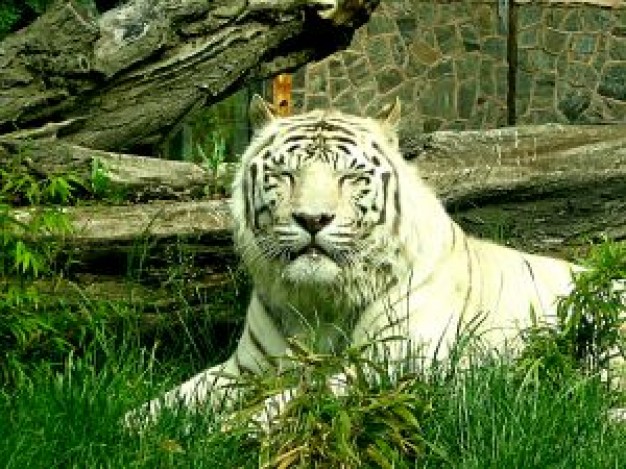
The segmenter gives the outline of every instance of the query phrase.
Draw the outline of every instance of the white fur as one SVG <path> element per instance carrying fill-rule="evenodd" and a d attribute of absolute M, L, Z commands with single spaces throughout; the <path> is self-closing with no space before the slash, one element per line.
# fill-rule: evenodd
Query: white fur
<path fill-rule="evenodd" d="M 273 119 L 268 113 L 266 125 L 260 130 L 244 155 L 234 185 L 232 207 L 235 243 L 253 280 L 254 287 L 244 330 L 236 351 L 229 360 L 202 373 L 167 394 L 164 400 L 154 400 L 143 408 L 154 417 L 162 404 L 170 406 L 182 401 L 189 408 L 208 401 L 214 406 L 221 403 L 230 380 L 222 374 L 237 375 L 240 367 L 261 374 L 270 362 L 254 343 L 252 333 L 268 354 L 277 357 L 289 355 L 287 337 L 305 337 L 315 330 L 319 339 L 315 346 L 319 352 L 336 351 L 350 344 L 362 344 L 374 339 L 402 336 L 421 349 L 428 358 L 446 358 L 459 331 L 472 323 L 485 348 L 518 347 L 520 329 L 531 325 L 531 308 L 537 321 L 554 322 L 557 299 L 572 289 L 571 275 L 578 267 L 561 260 L 532 255 L 466 236 L 450 218 L 435 195 L 422 181 L 414 168 L 401 157 L 392 122 L 347 116 L 364 129 L 360 134 L 360 148 L 370 148 L 375 142 L 396 170 L 397 178 L 389 183 L 400 186 L 400 205 L 402 213 L 398 234 L 393 236 L 389 224 L 377 226 L 364 238 L 359 250 L 351 255 L 349 263 L 341 265 L 324 256 L 302 256 L 292 261 L 267 258 L 259 243 L 259 233 L 252 230 L 245 214 L 244 180 L 251 164 L 270 136 L 284 134 L 287 124 L 303 117 Z M 336 218 L 319 233 L 320 243 L 338 243 L 343 229 L 340 224 L 354 216 L 352 201 L 339 197 L 332 169 L 313 162 L 302 173 L 293 192 L 281 195 L 272 220 L 264 220 L 269 236 L 276 236 L 276 224 L 294 244 L 306 243 L 307 237 L 290 217 L 296 209 L 335 213 Z M 391 359 L 403 360 L 407 342 L 402 341 L 389 349 Z M 303 118 L 318 120 L 344 115 L 331 112 L 314 111 Z"/>

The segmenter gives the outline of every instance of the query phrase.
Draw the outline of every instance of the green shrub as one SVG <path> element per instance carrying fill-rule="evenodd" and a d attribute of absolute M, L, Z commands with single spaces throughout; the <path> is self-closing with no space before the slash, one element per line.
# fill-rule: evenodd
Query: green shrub
<path fill-rule="evenodd" d="M 242 387 L 252 399 L 234 418 L 237 423 L 254 422 L 259 426 L 254 432 L 260 440 L 260 453 L 259 468 L 355 468 L 366 467 L 397 468 L 414 467 L 415 462 L 426 458 L 445 461 L 445 452 L 424 438 L 424 427 L 432 423 L 432 410 L 431 395 L 425 382 L 413 373 L 398 379 L 390 372 L 392 368 L 374 359 L 363 358 L 365 350 L 371 346 L 351 347 L 340 355 L 315 353 L 298 341 L 290 340 L 294 367 L 288 366 L 276 375 L 243 378 Z M 292 397 L 268 423 L 265 410 L 268 405 L 265 400 L 277 395 L 286 389 L 293 390 Z M 335 392 L 346 383 L 333 381 L 339 371 L 345 371 L 347 379 L 347 393 Z"/>
<path fill-rule="evenodd" d="M 74 176 L 37 176 L 21 165 L 21 158 L 16 158 L 13 164 L 0 168 L 0 347 L 3 353 L 0 357 L 0 377 L 3 382 L 18 382 L 27 379 L 28 362 L 42 354 L 52 360 L 72 350 L 67 337 L 58 330 L 58 323 L 76 318 L 51 314 L 43 305 L 37 288 L 37 281 L 43 277 L 51 279 L 63 274 L 64 264 L 58 262 L 59 255 L 63 249 L 64 237 L 71 232 L 71 223 L 61 207 L 73 201 L 75 191 L 83 185 Z"/>
<path fill-rule="evenodd" d="M 522 374 L 532 373 L 538 378 L 547 379 L 555 384 L 573 372 L 589 374 L 607 372 L 616 360 L 626 359 L 626 335 L 623 330 L 626 320 L 626 244 L 606 242 L 593 248 L 584 263 L 588 269 L 573 275 L 574 289 L 570 295 L 560 300 L 557 309 L 557 321 L 555 326 L 539 325 L 526 331 L 526 346 L 518 362 Z"/>

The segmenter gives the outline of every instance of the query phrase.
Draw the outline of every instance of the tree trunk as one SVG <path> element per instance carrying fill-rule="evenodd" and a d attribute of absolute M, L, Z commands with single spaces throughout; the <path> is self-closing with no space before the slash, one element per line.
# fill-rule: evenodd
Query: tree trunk
<path fill-rule="evenodd" d="M 325 56 L 348 43 L 355 28 L 366 20 L 379 0 L 337 0 L 339 7 L 334 10 L 323 10 L 329 1 L 314 0 L 130 0 L 123 5 L 98 16 L 82 2 L 67 0 L 59 2 L 27 28 L 7 37 L 0 45 L 0 135 L 7 139 L 35 139 L 50 136 L 92 149 L 152 153 L 153 146 L 161 141 L 171 128 L 194 108 L 218 102 L 247 83 L 266 78 Z M 317 13 L 331 18 L 322 20 Z"/>
<path fill-rule="evenodd" d="M 585 243 L 587 239 L 604 235 L 618 239 L 626 238 L 626 125 L 604 126 L 564 126 L 549 124 L 484 131 L 452 132 L 436 132 L 416 141 L 402 143 L 403 154 L 417 165 L 423 178 L 433 186 L 452 214 L 471 232 L 492 237 L 505 230 L 509 241 L 519 247 L 541 252 L 551 252 Z M 9 161 L 2 153 L 2 146 L 28 153 L 27 170 L 46 175 L 72 173 L 88 181 L 95 165 L 101 169 L 107 185 L 104 197 L 109 198 L 108 205 L 70 207 L 66 209 L 74 224 L 73 243 L 101 245 L 112 251 L 116 243 L 130 243 L 143 237 L 158 239 L 200 236 L 207 242 L 227 236 L 232 226 L 228 199 L 206 200 L 206 194 L 228 194 L 236 164 L 223 164 L 217 176 L 196 164 L 88 150 L 77 146 L 61 143 L 55 145 L 64 160 L 49 158 L 49 145 L 42 142 L 0 143 L 0 167 Z M 123 199 L 146 202 L 111 206 L 111 195 L 123 194 Z M 28 217 L 28 210 L 22 210 L 20 217 Z"/>
<path fill-rule="evenodd" d="M 423 177 L 434 187 L 454 217 L 469 233 L 499 240 L 520 249 L 572 258 L 592 240 L 606 236 L 618 240 L 626 240 L 626 126 L 573 126 L 539 125 L 478 132 L 436 132 L 421 139 L 403 143 L 403 153 L 417 164 Z M 72 219 L 75 231 L 66 251 L 72 260 L 69 278 L 80 285 L 93 298 L 132 300 L 157 310 L 176 309 L 179 298 L 171 293 L 184 296 L 188 308 L 202 303 L 208 296 L 217 301 L 228 291 L 241 291 L 242 279 L 237 275 L 239 263 L 232 249 L 229 199 L 195 200 L 197 194 L 206 194 L 215 178 L 198 165 L 96 151 L 61 143 L 66 160 L 61 163 L 46 158 L 46 145 L 34 142 L 29 150 L 31 170 L 45 174 L 62 174 L 67 170 L 88 178 L 96 160 L 105 169 L 111 185 L 110 190 L 146 203 L 68 207 L 66 211 Z M 65 301 L 82 298 L 83 293 L 65 281 L 39 282 L 40 288 L 51 293 L 47 298 L 63 297 Z M 230 186 L 234 165 L 226 165 L 218 176 L 216 184 L 224 190 Z M 20 210 L 19 217 L 28 218 L 28 210 Z"/>
<path fill-rule="evenodd" d="M 207 200 L 206 195 L 228 195 L 234 165 L 223 165 L 217 175 L 195 164 L 154 159 L 120 152 L 152 153 L 151 149 L 193 108 L 217 102 L 247 83 L 289 70 L 327 54 L 346 44 L 355 27 L 365 21 L 378 0 L 338 0 L 342 6 L 329 21 L 318 18 L 329 14 L 320 8 L 329 0 L 134 0 L 97 18 L 74 1 L 61 1 L 31 26 L 0 43 L 0 167 L 14 167 L 41 176 L 73 174 L 88 182 L 105 203 L 65 208 L 75 228 L 64 254 L 71 259 L 66 275 L 95 298 L 135 300 L 165 310 L 176 300 L 171 292 L 182 295 L 188 303 L 207 295 L 215 296 L 234 285 L 238 264 L 230 240 L 231 221 L 226 198 Z M 455 218 L 470 233 L 503 240 L 525 250 L 570 256 L 590 239 L 606 236 L 626 240 L 626 126 L 545 125 L 472 132 L 441 132 L 402 142 L 404 156 L 414 158 L 423 176 L 437 191 Z M 52 282 L 40 281 L 41 290 L 68 298 L 83 298 L 83 291 L 57 278 Z M 17 209 L 18 218 L 29 218 L 28 209 Z"/>

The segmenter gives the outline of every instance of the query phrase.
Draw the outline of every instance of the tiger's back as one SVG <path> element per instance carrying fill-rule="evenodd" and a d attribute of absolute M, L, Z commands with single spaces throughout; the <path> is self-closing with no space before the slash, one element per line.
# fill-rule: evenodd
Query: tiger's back
<path fill-rule="evenodd" d="M 266 116 L 257 137 L 244 156 L 233 194 L 236 227 L 235 240 L 250 273 L 264 311 L 285 338 L 297 334 L 311 324 L 323 327 L 326 322 L 339 327 L 355 342 L 401 334 L 445 354 L 445 344 L 453 342 L 457 329 L 477 316 L 485 315 L 481 332 L 488 341 L 500 346 L 504 339 L 513 339 L 521 327 L 529 324 L 531 306 L 539 318 L 552 319 L 557 298 L 570 291 L 572 265 L 560 260 L 531 255 L 466 236 L 447 214 L 433 192 L 423 183 L 414 167 L 400 156 L 395 128 L 400 110 L 394 106 L 381 121 L 329 111 L 317 111 L 285 119 L 275 119 L 267 109 L 257 112 Z M 313 229 L 301 221 L 303 217 L 320 222 Z"/>
<path fill-rule="evenodd" d="M 420 349 L 427 358 L 445 358 L 460 332 L 469 327 L 486 348 L 518 347 L 520 330 L 531 324 L 531 320 L 554 322 L 557 300 L 572 289 L 571 273 L 580 268 L 561 260 L 532 255 L 467 236 L 448 215 L 434 193 L 400 154 L 396 129 L 399 118 L 399 103 L 389 108 L 377 120 L 330 111 L 317 111 L 280 119 L 260 97 L 254 97 L 250 113 L 256 128 L 254 139 L 246 151 L 234 181 L 232 205 L 235 245 L 254 285 L 242 335 L 234 354 L 225 362 L 200 373 L 165 395 L 146 404 L 143 411 L 154 417 L 162 407 L 183 403 L 189 408 L 208 403 L 216 408 L 236 394 L 230 388 L 235 377 L 244 373 L 262 373 L 283 363 L 281 358 L 289 355 L 288 339 L 316 335 L 315 350 L 322 352 L 337 351 L 349 345 L 400 337 L 405 340 L 389 343 L 388 358 L 403 361 L 407 342 Z"/>

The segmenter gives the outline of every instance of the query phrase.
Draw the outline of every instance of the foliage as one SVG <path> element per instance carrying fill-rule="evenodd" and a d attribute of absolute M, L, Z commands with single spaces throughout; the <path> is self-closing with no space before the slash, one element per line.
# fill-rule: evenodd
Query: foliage
<path fill-rule="evenodd" d="M 216 134 L 219 135 L 224 154 L 224 160 L 228 162 L 236 162 L 247 147 L 250 137 L 250 129 L 248 121 L 248 114 L 249 98 L 251 91 L 260 85 L 257 84 L 240 89 L 221 101 L 195 111 L 186 117 L 183 123 L 166 140 L 164 149 L 168 158 L 189 160 L 196 162 L 202 162 L 203 158 L 197 147 L 210 156 L 213 152 L 213 148 Z"/>
<path fill-rule="evenodd" d="M 626 243 L 613 243 L 605 242 L 592 251 L 587 261 L 589 269 L 578 273 L 574 276 L 574 292 L 559 303 L 558 313 L 559 325 L 563 333 L 563 338 L 569 352 L 577 361 L 595 371 L 606 367 L 616 353 L 626 359 L 626 335 L 623 328 L 626 323 Z"/>
<path fill-rule="evenodd" d="M 116 204 L 120 204 L 127 200 L 128 196 L 126 189 L 114 184 L 109 174 L 109 169 L 107 164 L 99 158 L 94 157 L 91 162 L 91 171 L 88 189 L 92 196 L 99 200 Z"/>
<path fill-rule="evenodd" d="M 103 302 L 91 302 L 88 309 L 85 304 L 71 307 L 47 302 L 41 298 L 39 292 L 32 287 L 22 288 L 11 288 L 0 305 L 0 347 L 3 351 L 3 355 L 0 359 L 0 383 L 7 387 L 15 387 L 32 381 L 32 375 L 39 369 L 46 369 L 53 373 L 63 368 L 63 363 L 69 353 L 85 353 L 94 337 L 102 333 L 106 326 L 110 332 L 114 330 L 114 325 L 131 317 L 131 310 L 125 310 Z"/>
<path fill-rule="evenodd" d="M 557 310 L 558 317 L 555 325 L 539 325 L 526 331 L 526 346 L 518 363 L 523 374 L 530 375 L 556 383 L 575 372 L 581 370 L 585 373 L 598 373 L 611 368 L 616 359 L 626 359 L 626 336 L 624 328 L 626 320 L 626 243 L 606 242 L 593 248 L 586 262 L 588 269 L 573 274 L 574 289 L 570 295 L 560 299 Z"/>
<path fill-rule="evenodd" d="M 256 398 L 237 415 L 236 420 L 242 422 L 260 418 L 261 449 L 259 467 L 264 468 L 277 468 L 297 467 L 305 468 L 414 467 L 414 463 L 428 457 L 434 460 L 445 460 L 445 453 L 424 439 L 424 426 L 431 424 L 432 408 L 426 386 L 414 374 L 397 380 L 388 372 L 391 368 L 377 360 L 363 358 L 368 348 L 377 344 L 350 348 L 340 355 L 314 353 L 300 342 L 292 340 L 289 345 L 294 354 L 290 358 L 295 366 L 286 368 L 277 375 L 250 378 L 243 383 L 244 389 Z M 293 389 L 292 397 L 269 424 L 269 432 L 262 428 L 268 424 L 262 410 L 268 406 L 266 399 L 271 399 L 285 389 Z M 346 370 L 349 392 L 336 392 L 346 385 L 344 376 L 336 382 L 338 370 Z"/>
<path fill-rule="evenodd" d="M 17 23 L 21 16 L 21 12 L 19 8 L 14 4 L 9 3 L 0 7 L 0 39 L 7 35 L 6 34 L 12 30 L 13 26 Z"/>
<path fill-rule="evenodd" d="M 19 157 L 13 164 L 0 169 L 0 275 L 5 276 L 14 275 L 21 279 L 34 278 L 50 271 L 59 249 L 58 241 L 71 231 L 71 226 L 67 217 L 59 205 L 69 204 L 74 199 L 74 192 L 83 184 L 75 177 L 70 175 L 62 176 L 47 175 L 38 177 L 24 168 Z M 18 211 L 15 205 L 28 207 Z"/>
<path fill-rule="evenodd" d="M 211 175 L 212 179 L 212 183 L 208 189 L 209 195 L 218 195 L 219 189 L 219 183 L 218 178 L 220 165 L 225 161 L 226 155 L 226 142 L 223 136 L 218 131 L 214 131 L 209 133 L 204 144 L 196 143 L 196 148 L 203 165 Z M 208 155 L 204 148 L 208 147 Z"/>
<path fill-rule="evenodd" d="M 0 41 L 10 33 L 29 24 L 42 14 L 53 4 L 55 0 L 3 0 L 0 4 Z M 123 0 L 78 0 L 78 2 L 92 9 L 96 6 L 101 12 L 120 4 Z"/>
<path fill-rule="evenodd" d="M 61 370 L 42 367 L 30 373 L 30 380 L 0 390 L 0 460 L 4 468 L 95 467 L 139 468 L 190 467 L 227 467 L 227 462 L 232 461 L 235 467 L 242 467 L 245 458 L 234 454 L 241 439 L 237 434 L 222 435 L 218 432 L 212 416 L 166 416 L 158 426 L 141 438 L 125 433 L 120 423 L 122 414 L 130 407 L 182 379 L 181 371 L 189 373 L 189 368 L 181 363 L 167 363 L 156 360 L 154 349 L 140 350 L 130 329 L 126 329 L 121 338 L 110 332 L 110 324 L 92 323 L 90 338 L 83 343 L 80 353 L 72 351 L 66 354 Z M 194 432 L 184 431 L 185 424 L 193 424 Z M 204 464 L 195 465 L 194 460 L 199 460 Z"/>
<path fill-rule="evenodd" d="M 22 27 L 34 20 L 38 16 L 42 14 L 55 0 L 4 0 L 0 7 L 0 40 L 2 40 L 6 35 L 20 27 Z"/>
<path fill-rule="evenodd" d="M 71 232 L 71 224 L 59 204 L 68 204 L 73 200 L 75 191 L 82 185 L 74 176 L 34 175 L 23 166 L 21 158 L 17 158 L 12 164 L 0 169 L 0 275 L 2 279 L 0 283 L 0 349 L 4 352 L 0 360 L 0 376 L 3 381 L 20 381 L 26 378 L 24 363 L 43 350 L 51 358 L 66 353 L 70 349 L 63 335 L 54 333 L 57 322 L 73 319 L 50 316 L 43 309 L 35 281 L 44 276 L 53 277 L 62 274 L 63 266 L 57 263 L 63 247 L 63 237 Z"/>
<path fill-rule="evenodd" d="M 42 368 L 31 374 L 31 381 L 0 392 L 0 460 L 6 469 L 65 467 L 150 468 L 259 468 L 258 461 L 277 454 L 279 447 L 269 448 L 247 437 L 245 429 L 236 426 L 224 432 L 210 413 L 169 413 L 140 435 L 125 432 L 120 423 L 124 413 L 169 388 L 197 370 L 189 368 L 189 356 L 183 354 L 168 362 L 156 360 L 154 349 L 140 350 L 130 330 L 116 336 L 100 325 L 80 354 L 73 352 L 66 356 L 62 372 Z M 626 439 L 626 427 L 608 423 L 605 416 L 609 401 L 597 379 L 574 376 L 562 381 L 558 388 L 543 381 L 520 383 L 510 379 L 513 371 L 508 363 L 494 360 L 452 377 L 434 372 L 425 383 L 416 382 L 416 399 L 405 389 L 399 393 L 414 401 L 425 414 L 416 417 L 420 426 L 417 441 L 423 440 L 446 453 L 445 459 L 438 452 L 426 451 L 416 460 L 395 453 L 382 463 L 362 464 L 363 468 L 393 467 L 471 469 L 494 469 L 522 467 L 528 469 L 579 467 L 587 469 L 603 469 L 621 467 Z M 300 424 L 315 439 L 327 434 L 327 440 L 313 440 L 322 444 L 322 450 L 342 454 L 334 435 L 388 435 L 388 425 L 372 426 L 379 419 L 405 419 L 394 416 L 393 408 L 368 407 L 368 403 L 397 405 L 375 394 L 358 408 L 317 401 L 325 394 L 315 391 L 311 395 L 309 404 L 301 400 L 296 406 L 312 420 Z M 274 439 L 307 441 L 296 434 L 272 435 Z M 281 468 L 298 467 L 294 461 L 273 459 Z M 350 433 L 339 428 L 346 413 L 350 421 Z M 359 428 L 360 417 L 370 415 L 375 422 L 365 421 L 366 429 Z M 324 465 L 321 460 L 318 467 L 353 467 L 348 458 L 345 465 Z M 317 431 L 314 422 L 319 416 L 321 423 Z M 354 448 L 354 441 L 346 441 L 347 448 Z M 356 455 L 364 461 L 367 456 L 360 452 Z M 400 401 L 399 408 L 406 407 L 406 401 Z"/>

